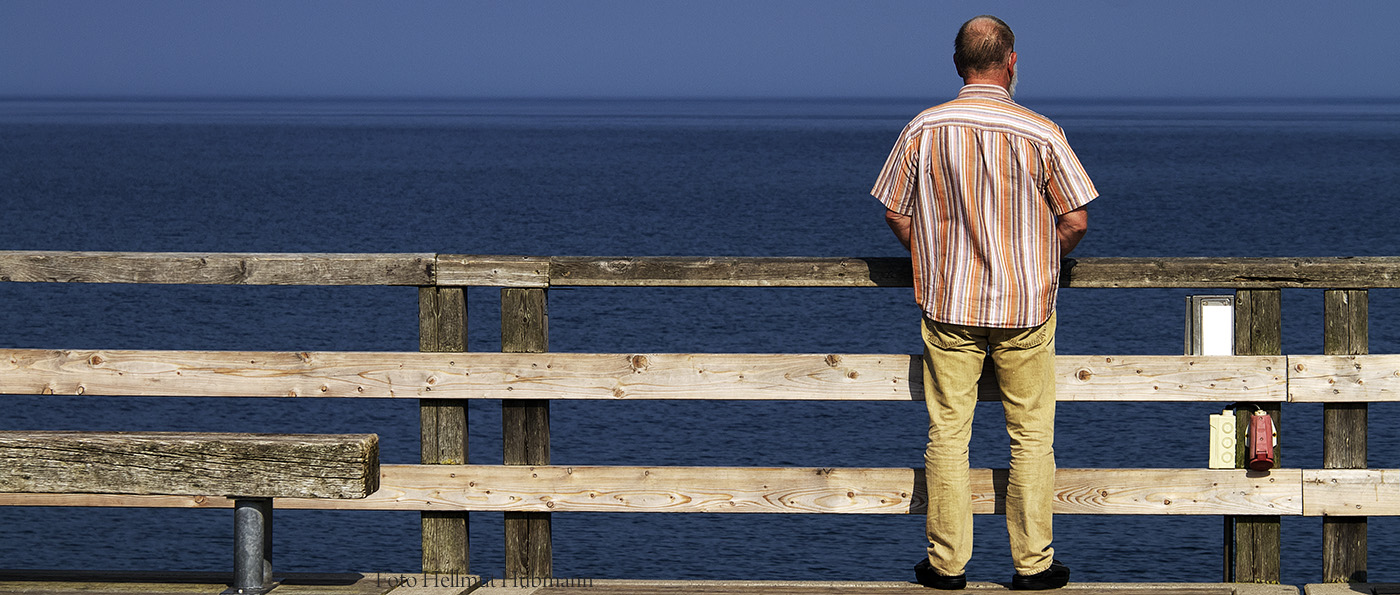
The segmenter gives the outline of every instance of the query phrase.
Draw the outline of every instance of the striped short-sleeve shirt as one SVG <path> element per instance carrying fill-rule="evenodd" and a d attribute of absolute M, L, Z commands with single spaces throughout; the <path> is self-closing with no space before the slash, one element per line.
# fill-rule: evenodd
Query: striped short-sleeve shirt
<path fill-rule="evenodd" d="M 966 85 L 956 99 L 923 111 L 904 128 L 871 192 L 887 209 L 912 217 L 911 247 L 917 301 L 928 317 L 938 322 L 972 326 L 1014 328 L 1037 326 L 1047 320 L 1055 307 L 1060 262 L 1056 218 L 1097 198 L 1096 189 L 1069 146 L 1061 129 L 1048 119 L 1015 103 L 1004 88 L 993 85 Z"/>

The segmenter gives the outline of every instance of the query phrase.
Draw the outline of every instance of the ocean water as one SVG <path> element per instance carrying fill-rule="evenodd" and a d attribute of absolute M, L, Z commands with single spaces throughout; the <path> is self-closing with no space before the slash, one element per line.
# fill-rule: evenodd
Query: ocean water
<path fill-rule="evenodd" d="M 933 99 L 921 100 L 102 101 L 0 100 L 0 249 L 275 252 L 421 252 L 554 255 L 900 256 L 868 190 L 900 128 Z M 1254 256 L 1397 255 L 1400 193 L 1400 101 L 1078 101 L 1024 99 L 1061 124 L 1103 197 L 1091 204 L 1091 231 L 1075 256 Z M 0 283 L 0 346 L 20 348 L 335 350 L 416 350 L 416 292 L 413 288 L 149 286 Z M 927 421 L 920 403 L 742 403 L 716 402 L 555 402 L 552 411 L 552 459 L 555 464 L 919 467 Z M 907 580 L 923 548 L 921 515 L 733 515 L 573 513 L 553 515 L 557 577 Z M 917 353 L 918 317 L 910 289 L 583 288 L 550 291 L 550 350 L 576 352 L 778 352 Z M 386 463 L 417 462 L 417 404 L 370 400 L 206 399 L 6 396 L 0 429 L 174 430 L 379 433 Z M 0 508 L 0 565 L 15 568 L 228 570 L 233 524 L 221 511 Z M 1080 581 L 1219 581 L 1220 517 L 1061 516 L 1057 517 L 1056 548 Z M 1060 407 L 1057 450 L 1060 467 L 1204 467 L 1208 404 L 1068 403 Z M 284 570 L 413 572 L 419 561 L 418 513 L 278 511 L 274 564 Z M 1059 349 L 1066 354 L 1180 354 L 1186 290 L 1063 290 Z M 1321 580 L 1320 518 L 1284 518 L 1284 583 Z M 1287 405 L 1284 410 L 1282 457 L 1287 467 L 1321 467 L 1321 406 Z M 1284 353 L 1321 352 L 1321 291 L 1284 291 Z M 1005 581 L 1011 572 L 1002 519 L 979 516 L 971 579 Z M 1378 517 L 1370 522 L 1371 579 L 1400 582 L 1400 523 Z M 1400 353 L 1400 302 L 1394 289 L 1371 292 L 1371 352 Z M 469 290 L 470 350 L 499 350 L 498 293 L 485 288 Z M 983 404 L 974 425 L 973 466 L 1005 467 L 1006 440 L 996 404 Z M 471 463 L 501 462 L 499 404 L 471 402 Z M 473 571 L 501 575 L 501 514 L 471 515 Z M 1400 406 L 1371 405 L 1370 467 L 1400 468 L 1400 434 L 1390 422 Z"/>

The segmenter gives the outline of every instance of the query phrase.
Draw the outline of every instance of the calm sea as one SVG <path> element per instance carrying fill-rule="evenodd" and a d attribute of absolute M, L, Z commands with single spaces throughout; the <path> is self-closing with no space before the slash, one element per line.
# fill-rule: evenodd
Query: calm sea
<path fill-rule="evenodd" d="M 899 256 L 868 189 L 904 122 L 934 100 L 772 101 L 70 101 L 0 100 L 0 250 L 419 252 L 555 255 Z M 1103 196 L 1091 206 L 1091 231 L 1076 256 L 1278 256 L 1400 254 L 1400 101 L 1055 101 L 1026 98 L 1025 103 L 1060 122 Z M 309 288 L 0 284 L 0 347 L 300 350 L 416 350 L 416 291 L 411 288 Z M 921 403 L 556 402 L 552 409 L 555 464 L 919 467 L 927 421 Z M 563 577 L 907 580 L 923 548 L 921 516 L 580 514 L 554 514 L 556 575 Z M 911 290 L 885 289 L 563 289 L 550 291 L 551 350 L 582 352 L 784 352 L 911 353 L 920 350 Z M 6 397 L 0 428 L 379 433 L 386 463 L 416 463 L 418 426 L 415 402 L 328 400 L 116 398 Z M 0 567 L 229 570 L 232 543 L 231 515 L 220 511 L 0 508 Z M 1221 518 L 1066 516 L 1057 517 L 1058 554 L 1083 581 L 1212 581 L 1220 579 Z M 1209 404 L 1069 404 L 1060 407 L 1058 458 L 1060 467 L 1204 467 Z M 414 571 L 419 566 L 418 514 L 278 511 L 275 565 L 281 570 Z M 1066 354 L 1180 354 L 1186 290 L 1078 290 L 1062 292 L 1059 349 Z M 1320 581 L 1320 519 L 1284 518 L 1284 583 Z M 1321 351 L 1321 292 L 1284 291 L 1284 353 Z M 1321 408 L 1286 406 L 1283 457 L 1287 467 L 1321 468 Z M 1003 521 L 979 516 L 971 579 L 1005 580 L 1011 571 Z M 1400 301 L 1393 290 L 1372 291 L 1370 343 L 1374 353 L 1400 353 Z M 1372 405 L 1370 467 L 1400 468 L 1399 407 Z M 1400 523 L 1372 519 L 1369 561 L 1373 580 L 1400 581 Z M 501 514 L 475 513 L 471 521 L 473 571 L 501 575 Z M 471 463 L 501 462 L 499 404 L 471 403 Z M 974 431 L 973 466 L 1005 467 L 1006 440 L 998 406 L 980 408 Z M 470 350 L 499 350 L 497 294 L 476 288 L 469 293 Z"/>

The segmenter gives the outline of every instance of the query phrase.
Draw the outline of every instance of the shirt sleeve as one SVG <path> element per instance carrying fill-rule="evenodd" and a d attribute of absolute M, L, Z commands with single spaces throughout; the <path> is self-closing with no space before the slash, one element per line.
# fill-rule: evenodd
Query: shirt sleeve
<path fill-rule="evenodd" d="M 921 136 L 913 131 L 911 122 L 902 132 L 899 140 L 894 146 L 871 191 L 872 196 L 876 198 L 889 210 L 905 215 L 913 216 L 918 176 L 918 160 L 920 152 Z"/>
<path fill-rule="evenodd" d="M 1057 127 L 1055 136 L 1051 138 L 1050 145 L 1048 175 L 1046 194 L 1047 201 L 1056 216 L 1062 215 L 1086 205 L 1098 196 L 1097 190 L 1065 138 L 1062 130 Z"/>

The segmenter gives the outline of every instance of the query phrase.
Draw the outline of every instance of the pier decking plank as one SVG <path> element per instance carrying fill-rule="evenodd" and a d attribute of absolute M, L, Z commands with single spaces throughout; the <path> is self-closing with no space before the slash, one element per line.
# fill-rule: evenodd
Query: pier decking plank
<path fill-rule="evenodd" d="M 636 580 L 596 580 L 589 586 L 566 585 L 533 587 L 522 587 L 489 583 L 473 591 L 471 595 L 678 595 L 685 594 L 710 595 L 875 595 L 929 594 L 931 590 L 912 582 L 796 581 L 658 581 Z M 1298 595 L 1298 588 L 1286 585 L 1207 583 L 1071 583 L 1057 592 L 1078 595 Z M 966 592 L 1004 592 L 1009 590 L 1004 584 L 985 582 L 969 582 Z"/>
<path fill-rule="evenodd" d="M 43 595 L 218 595 L 233 586 L 233 574 L 226 572 L 167 572 L 56 570 L 0 570 L 0 593 Z M 272 576 L 280 585 L 272 592 L 289 595 L 383 595 L 395 589 L 394 575 L 355 573 L 276 573 Z"/>
<path fill-rule="evenodd" d="M 909 581 L 828 581 L 678 580 L 560 579 L 544 586 L 499 579 L 482 584 L 475 575 L 425 575 L 421 573 L 342 573 L 336 574 L 276 573 L 279 584 L 273 593 L 292 595 L 540 595 L 878 595 L 927 594 L 931 590 Z M 140 593 L 171 595 L 216 595 L 232 584 L 228 573 L 172 572 L 161 573 L 68 571 L 0 571 L 0 593 L 22 593 L 34 595 L 132 595 Z M 1298 595 L 1298 588 L 1286 585 L 1207 583 L 1073 583 L 1055 592 L 1076 595 Z M 1003 583 L 969 582 L 967 591 L 984 593 L 1009 591 Z M 1348 586 L 1344 584 L 1322 593 L 1316 585 L 1309 585 L 1309 595 L 1339 595 Z M 400 584 L 405 577 L 413 582 Z M 545 584 L 550 579 L 534 579 Z"/>

